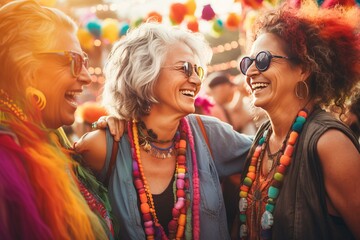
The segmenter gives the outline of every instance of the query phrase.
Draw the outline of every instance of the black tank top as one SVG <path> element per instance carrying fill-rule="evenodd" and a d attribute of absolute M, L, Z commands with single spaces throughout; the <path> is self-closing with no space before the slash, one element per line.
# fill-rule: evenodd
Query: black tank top
<path fill-rule="evenodd" d="M 157 217 L 167 236 L 168 236 L 169 232 L 168 229 L 168 225 L 172 218 L 172 209 L 174 206 L 174 198 L 173 189 L 174 177 L 173 177 L 168 186 L 161 194 L 153 194 L 153 199 L 155 207 Z"/>

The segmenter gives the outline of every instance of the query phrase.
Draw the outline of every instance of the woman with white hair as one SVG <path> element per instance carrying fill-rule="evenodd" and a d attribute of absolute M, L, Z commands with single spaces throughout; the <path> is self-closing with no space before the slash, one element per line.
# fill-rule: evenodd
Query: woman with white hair
<path fill-rule="evenodd" d="M 229 239 L 225 211 L 219 178 L 240 172 L 251 143 L 251 138 L 234 131 L 231 126 L 212 117 L 203 116 L 199 119 L 194 114 L 195 108 L 194 103 L 204 78 L 204 66 L 209 63 L 212 55 L 210 47 L 201 35 L 173 27 L 168 27 L 155 23 L 145 23 L 130 32 L 122 39 L 114 45 L 105 68 L 106 79 L 103 97 L 103 102 L 109 113 L 127 121 L 127 131 L 119 142 L 114 142 L 109 131 L 95 131 L 88 134 L 76 145 L 77 151 L 82 152 L 87 163 L 98 175 L 100 180 L 106 183 L 109 179 L 109 196 L 114 212 L 115 222 L 119 223 L 121 239 Z M 207 137 L 210 141 L 207 146 Z"/>

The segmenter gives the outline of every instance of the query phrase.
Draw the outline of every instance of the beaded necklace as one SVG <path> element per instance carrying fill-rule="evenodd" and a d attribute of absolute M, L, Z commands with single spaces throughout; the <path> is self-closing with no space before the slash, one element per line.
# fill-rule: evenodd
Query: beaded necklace
<path fill-rule="evenodd" d="M 107 210 L 102 202 L 100 201 L 98 196 L 97 196 L 89 190 L 81 180 L 76 181 L 78 182 L 79 189 L 81 193 L 85 199 L 88 205 L 92 211 L 98 213 L 104 220 L 112 235 L 113 236 L 114 235 L 114 231 L 112 221 L 110 216 Z"/>
<path fill-rule="evenodd" d="M 27 118 L 22 109 L 17 106 L 12 99 L 10 99 L 9 95 L 2 89 L 0 89 L 0 104 L 5 106 L 8 110 L 6 111 L 11 112 L 21 120 L 26 122 Z M 1 110 L 5 110 L 1 107 Z"/>
<path fill-rule="evenodd" d="M 187 144 L 186 137 L 189 138 L 191 150 L 193 152 L 193 144 L 191 132 L 186 119 L 182 119 L 180 123 L 180 137 L 175 140 L 175 147 L 177 151 L 176 161 L 175 180 L 176 178 L 175 203 L 172 212 L 173 219 L 168 223 L 169 236 L 167 236 L 156 215 L 154 203 L 151 192 L 143 171 L 140 155 L 140 148 L 138 131 L 136 121 L 129 122 L 128 126 L 128 130 L 132 152 L 133 164 L 133 179 L 136 190 L 137 190 L 140 202 L 140 209 L 142 216 L 143 224 L 147 240 L 148 239 L 180 239 L 184 238 L 185 230 L 191 222 L 191 221 L 187 215 L 190 213 L 188 205 L 189 201 L 188 188 L 189 184 L 187 176 L 186 157 L 186 148 Z M 194 204 L 199 204 L 200 197 L 197 174 L 193 174 L 194 193 L 193 210 L 193 214 L 199 214 L 199 207 Z M 199 225 L 199 219 L 193 216 L 193 231 L 194 239 L 198 239 Z M 193 161 L 193 171 L 197 173 L 196 157 Z"/>
<path fill-rule="evenodd" d="M 300 110 L 291 128 L 284 152 L 280 158 L 280 163 L 276 168 L 271 184 L 268 190 L 268 198 L 265 207 L 265 211 L 262 215 L 261 220 L 261 239 L 271 239 L 273 222 L 274 222 L 273 215 L 274 210 L 277 198 L 279 195 L 280 190 L 287 168 L 291 164 L 292 156 L 296 142 L 308 115 L 307 110 Z M 262 156 L 265 148 L 268 131 L 265 131 L 263 135 L 258 141 L 258 145 L 255 149 L 245 178 L 244 179 L 240 188 L 240 199 L 239 203 L 240 219 L 240 239 L 245 239 L 248 235 L 248 227 L 246 223 L 246 211 L 248 207 L 248 193 L 257 174 L 261 174 L 259 170 L 261 163 L 259 160 Z"/>

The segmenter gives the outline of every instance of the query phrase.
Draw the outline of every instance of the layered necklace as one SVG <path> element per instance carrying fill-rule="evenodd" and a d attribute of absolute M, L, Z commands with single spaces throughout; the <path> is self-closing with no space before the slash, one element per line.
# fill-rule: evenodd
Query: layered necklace
<path fill-rule="evenodd" d="M 286 146 L 280 158 L 280 164 L 277 166 L 270 185 L 268 189 L 267 199 L 264 212 L 261 217 L 261 239 L 271 239 L 273 222 L 274 222 L 273 215 L 275 207 L 276 201 L 278 197 L 287 168 L 291 163 L 294 147 L 300 134 L 304 124 L 306 121 L 308 114 L 307 110 L 300 110 L 289 132 L 286 143 Z M 253 153 L 246 177 L 244 179 L 240 188 L 240 199 L 239 203 L 240 219 L 240 239 L 246 239 L 248 235 L 247 217 L 246 212 L 248 205 L 248 194 L 251 187 L 256 178 L 260 173 L 261 163 L 266 147 L 270 135 L 267 129 L 259 140 L 258 144 Z"/>
<path fill-rule="evenodd" d="M 172 210 L 172 219 L 168 224 L 169 236 L 167 236 L 157 217 L 153 198 L 143 170 L 140 153 L 140 140 L 137 121 L 128 122 L 128 131 L 132 152 L 133 179 L 134 185 L 138 193 L 140 204 L 140 209 L 145 233 L 147 239 L 159 239 L 163 240 L 172 239 L 182 239 L 186 238 L 193 239 L 199 239 L 200 226 L 199 219 L 200 194 L 198 173 L 196 155 L 195 156 L 193 137 L 188 123 L 186 119 L 182 119 L 180 123 L 178 136 L 175 136 L 174 144 L 176 151 L 176 164 L 174 188 L 174 206 Z M 190 144 L 193 170 L 192 178 L 193 190 L 193 201 L 191 206 L 190 202 L 189 182 L 187 168 L 186 150 L 188 142 L 187 138 Z"/>
<path fill-rule="evenodd" d="M 172 139 L 166 140 L 158 140 L 158 136 L 157 135 L 152 129 L 148 129 L 143 121 L 140 121 L 136 123 L 138 131 L 139 137 L 139 143 L 140 145 L 143 149 L 145 151 L 155 158 L 159 158 L 163 159 L 165 158 L 169 158 L 176 155 L 175 142 L 175 140 L 179 138 L 179 131 L 177 131 L 175 135 Z M 165 148 L 161 148 L 155 145 L 154 143 L 164 144 L 165 143 L 170 143 L 171 141 L 172 143 L 169 147 Z"/>

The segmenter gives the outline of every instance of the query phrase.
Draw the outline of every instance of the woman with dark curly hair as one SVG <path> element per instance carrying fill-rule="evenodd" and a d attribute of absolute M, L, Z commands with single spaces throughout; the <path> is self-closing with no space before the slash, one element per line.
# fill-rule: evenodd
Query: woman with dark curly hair
<path fill-rule="evenodd" d="M 286 4 L 259 17 L 254 25 L 254 39 L 249 56 L 241 59 L 240 68 L 252 90 L 255 105 L 265 110 L 270 119 L 258 131 L 242 174 L 242 183 L 240 191 L 239 213 L 240 217 L 239 238 L 245 239 L 360 239 L 360 181 L 358 174 L 360 167 L 359 145 L 356 138 L 347 126 L 334 118 L 332 114 L 323 110 L 337 108 L 344 112 L 345 102 L 355 89 L 360 79 L 360 41 L 358 29 L 360 25 L 359 10 L 355 8 L 343 8 L 321 9 L 309 0 L 296 9 Z"/>

